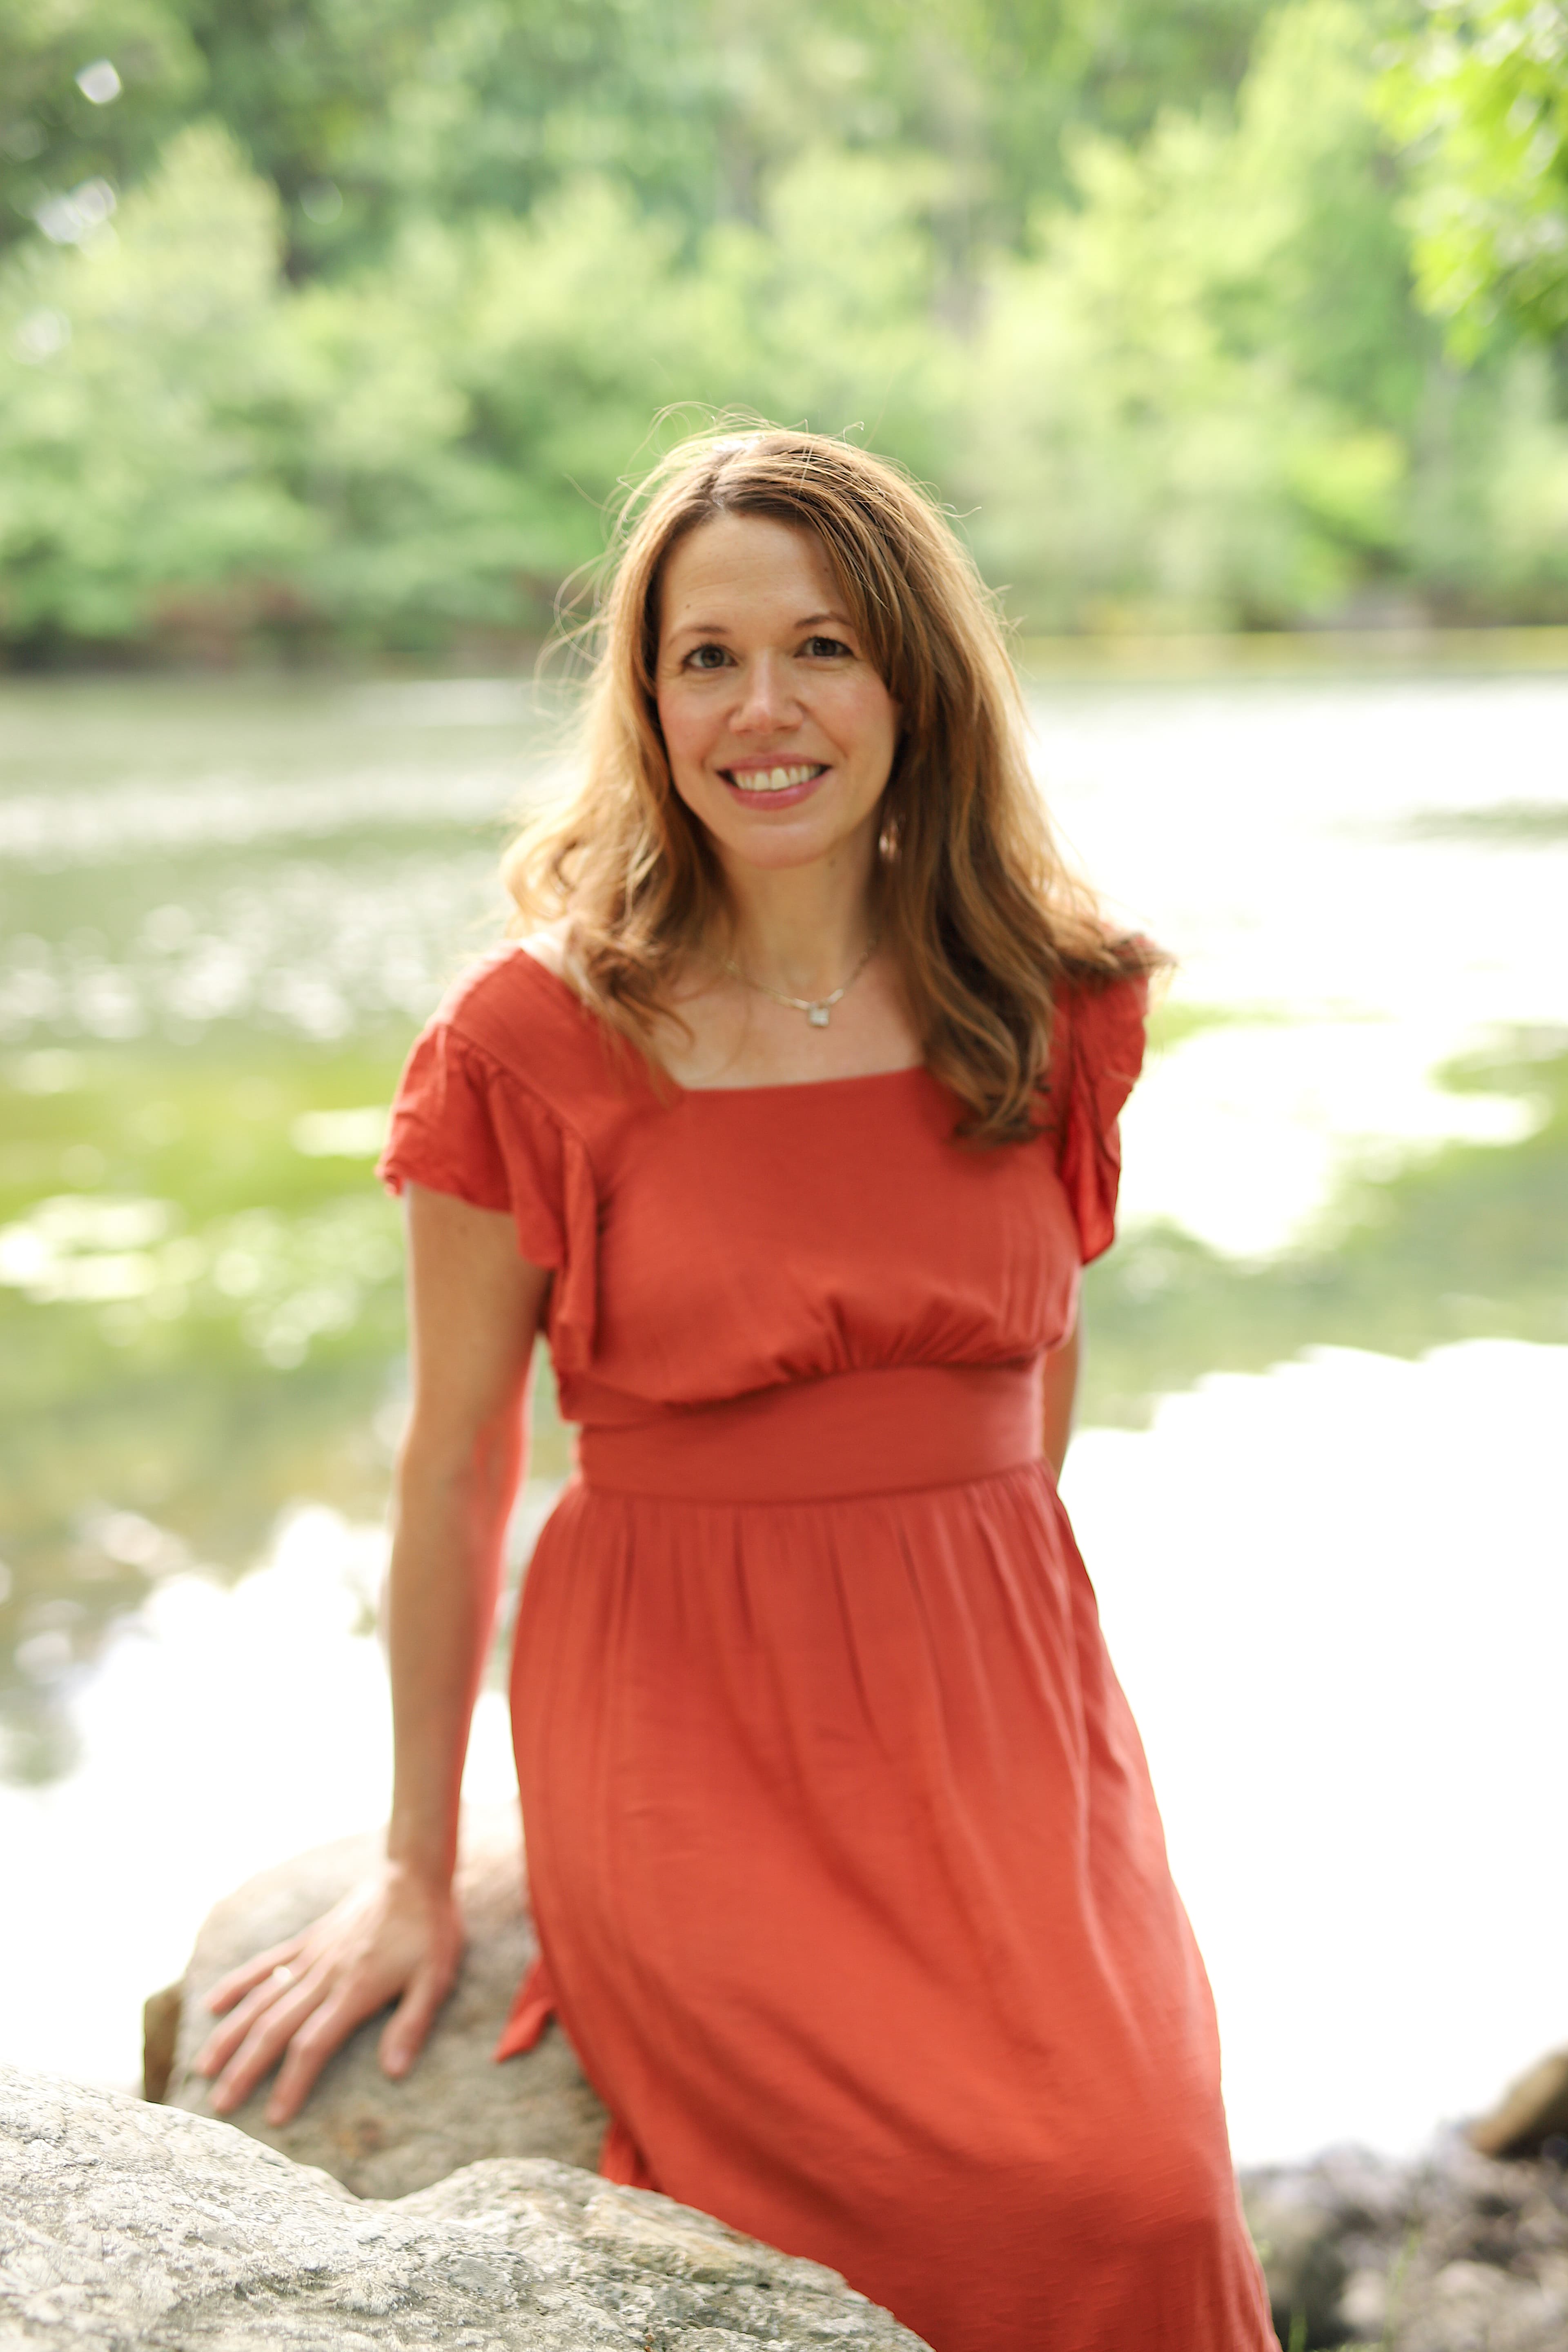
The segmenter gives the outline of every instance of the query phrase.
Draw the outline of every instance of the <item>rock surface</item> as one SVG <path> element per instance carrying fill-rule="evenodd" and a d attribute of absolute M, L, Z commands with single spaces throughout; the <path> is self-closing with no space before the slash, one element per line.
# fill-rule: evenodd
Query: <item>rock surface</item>
<path fill-rule="evenodd" d="M 1473 2147 L 1485 2156 L 1510 2157 L 1539 2155 L 1554 2142 L 1568 2139 L 1568 2049 L 1561 2049 L 1549 2053 L 1510 2084 L 1491 2112 L 1470 2125 L 1466 2135 Z"/>
<path fill-rule="evenodd" d="M 104 2347 L 104 2352 L 255 2352 L 285 2345 L 302 2352 L 922 2352 L 918 2340 L 824 2268 L 774 2252 L 661 2197 L 615 2186 L 547 2160 L 473 2163 L 439 2185 L 391 2203 L 362 2202 L 325 2174 L 298 2166 L 224 2124 L 0 2066 L 0 2346 Z"/>
<path fill-rule="evenodd" d="M 470 1937 L 459 1978 L 413 2072 L 399 2084 L 383 2074 L 375 2054 L 384 2019 L 369 2021 L 329 2063 L 303 2113 L 287 2126 L 264 2122 L 265 2085 L 226 2121 L 301 2164 L 319 2166 L 362 2197 L 401 2198 L 479 2159 L 543 2157 L 592 2170 L 607 2120 L 558 2027 L 552 2025 L 533 2052 L 497 2065 L 489 2055 L 536 1945 L 522 1898 L 521 1845 L 515 1807 L 467 1811 L 457 1887 Z M 383 1848 L 380 1832 L 315 1849 L 251 1880 L 215 1907 L 202 1928 L 183 1985 L 178 2032 L 163 2098 L 169 2105 L 207 2115 L 209 2085 L 191 2066 L 214 2021 L 205 2006 L 205 1993 L 228 1969 L 305 1927 L 372 1866 Z M 158 2087 L 149 2036 L 149 2089 Z"/>
<path fill-rule="evenodd" d="M 1568 2344 L 1568 2172 L 1552 2161 L 1489 2161 L 1455 2137 L 1417 2165 L 1397 2168 L 1355 2151 L 1337 2151 L 1310 2165 L 1249 2173 L 1243 2179 L 1244 2205 L 1268 2277 L 1280 2341 L 1305 2352 L 1320 2347 L 1366 2347 L 1366 2352 L 1562 2352 Z"/>

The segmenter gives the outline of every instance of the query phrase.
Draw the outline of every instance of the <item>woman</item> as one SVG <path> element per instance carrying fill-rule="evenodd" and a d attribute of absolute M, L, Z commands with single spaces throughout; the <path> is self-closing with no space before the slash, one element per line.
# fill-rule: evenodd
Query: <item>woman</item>
<path fill-rule="evenodd" d="M 461 983 L 415 1048 L 383 1171 L 407 1195 L 416 1397 L 402 1461 L 388 1612 L 397 1766 L 385 1870 L 310 1931 L 226 1979 L 205 2062 L 224 2111 L 283 2059 L 268 2116 L 286 2120 L 343 2035 L 390 2000 L 383 2063 L 405 2073 L 453 1977 L 461 1937 L 450 1894 L 462 1758 L 521 1461 L 530 1350 L 543 1324 L 581 1459 L 530 1566 L 511 1695 L 531 1893 L 542 1951 L 503 2046 L 524 2046 L 553 2006 L 613 2116 L 602 2167 L 834 2267 L 943 2352 L 1259 2352 L 1274 2341 L 1231 2179 L 1209 1991 L 1167 1865 L 1149 1779 L 1056 1488 L 1072 1410 L 1079 1265 L 1110 1244 L 1117 1177 L 1116 1115 L 1140 1067 L 1148 949 L 1113 939 L 1055 859 L 1026 772 L 1011 675 L 984 593 L 935 509 L 895 469 L 836 441 L 772 431 L 687 443 L 658 467 L 625 536 L 605 612 L 579 800 L 514 851 L 508 875 L 530 932 Z"/>

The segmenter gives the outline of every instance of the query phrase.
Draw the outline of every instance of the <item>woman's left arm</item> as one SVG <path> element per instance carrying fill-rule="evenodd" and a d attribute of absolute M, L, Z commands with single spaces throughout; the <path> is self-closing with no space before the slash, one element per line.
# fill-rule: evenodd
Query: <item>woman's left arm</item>
<path fill-rule="evenodd" d="M 1057 1478 L 1060 1478 L 1071 1432 L 1081 1352 L 1082 1308 L 1068 1338 L 1046 1358 L 1043 1373 L 1043 1452 Z"/>

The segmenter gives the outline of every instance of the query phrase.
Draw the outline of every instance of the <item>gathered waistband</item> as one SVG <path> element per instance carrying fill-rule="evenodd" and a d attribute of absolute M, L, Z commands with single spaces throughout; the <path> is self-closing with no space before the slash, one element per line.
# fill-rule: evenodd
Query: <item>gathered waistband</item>
<path fill-rule="evenodd" d="M 628 1426 L 586 1425 L 578 1439 L 578 1470 L 589 1489 L 652 1498 L 749 1503 L 822 1500 L 959 1484 L 1042 1459 L 1041 1358 L 1023 1363 L 994 1366 L 904 1366 L 847 1372 L 763 1389 L 724 1402 L 670 1410 Z"/>

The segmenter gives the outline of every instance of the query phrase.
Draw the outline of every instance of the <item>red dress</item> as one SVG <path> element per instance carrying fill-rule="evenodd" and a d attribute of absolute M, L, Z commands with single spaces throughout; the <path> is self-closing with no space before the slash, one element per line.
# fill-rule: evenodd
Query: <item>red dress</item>
<path fill-rule="evenodd" d="M 1110 1242 L 1119 1164 L 1115 1119 L 1142 1058 L 1142 989 L 1131 982 L 1063 1003 L 1053 1052 L 1049 1135 L 984 1151 L 953 1144 L 954 1101 L 923 1068 L 805 1086 L 662 1092 L 537 960 L 509 949 L 461 984 L 415 1046 L 383 1171 L 512 1215 L 523 1255 L 553 1273 L 547 1322 L 565 1418 L 580 1424 L 579 1466 L 537 1544 L 520 1614 L 511 1699 L 532 1900 L 553 2002 L 613 2120 L 603 2168 L 836 2269 L 942 2352 L 1272 2352 L 1275 2341 L 1228 2161 L 1211 1996 L 1169 1868 L 1142 1748 L 1103 1646 L 1092 1592 L 1040 1447 L 1039 1361 L 1071 1331 L 1080 1265 Z"/>

